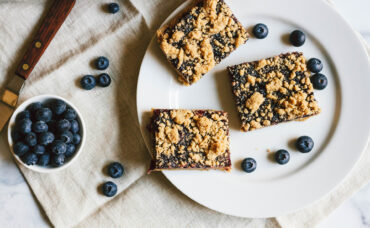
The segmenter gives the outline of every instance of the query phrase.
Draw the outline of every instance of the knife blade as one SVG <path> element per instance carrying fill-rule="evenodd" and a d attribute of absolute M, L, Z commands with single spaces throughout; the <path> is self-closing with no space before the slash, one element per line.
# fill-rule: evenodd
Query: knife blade
<path fill-rule="evenodd" d="M 74 6 L 76 0 L 54 0 L 47 14 L 43 20 L 30 46 L 26 51 L 21 62 L 18 66 L 14 75 L 0 96 L 0 133 L 13 113 L 17 105 L 19 95 L 23 87 L 24 83 L 34 68 L 44 52 L 67 17 Z"/>
<path fill-rule="evenodd" d="M 21 91 L 23 87 L 25 79 L 15 74 L 5 89 L 2 93 L 0 97 L 0 133 L 3 128 L 14 111 L 18 101 L 19 94 Z"/>

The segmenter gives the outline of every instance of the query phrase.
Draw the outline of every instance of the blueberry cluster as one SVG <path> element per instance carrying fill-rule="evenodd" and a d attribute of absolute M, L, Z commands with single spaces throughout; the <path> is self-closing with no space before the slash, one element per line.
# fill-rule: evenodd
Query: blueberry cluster
<path fill-rule="evenodd" d="M 13 149 L 15 154 L 20 157 L 23 162 L 27 165 L 34 165 L 60 167 L 75 154 L 76 149 L 81 142 L 80 129 L 80 124 L 77 120 L 77 114 L 75 110 L 67 105 L 64 101 L 56 99 L 53 100 L 44 104 L 37 102 L 30 105 L 16 116 L 16 123 L 11 133 L 14 144 Z"/>
<path fill-rule="evenodd" d="M 114 162 L 110 164 L 109 165 L 107 169 L 108 169 L 108 173 L 110 177 L 114 178 L 118 178 L 122 176 L 124 172 L 124 168 L 121 164 L 117 162 Z M 117 185 L 109 180 L 102 185 L 102 191 L 105 196 L 110 197 L 114 196 L 117 192 Z"/>
<path fill-rule="evenodd" d="M 307 153 L 311 151 L 312 150 L 314 146 L 314 142 L 311 137 L 307 136 L 301 136 L 296 140 L 295 145 L 297 150 L 303 153 Z M 290 159 L 290 154 L 287 150 L 283 149 L 281 149 L 276 151 L 274 155 L 274 159 L 278 164 L 283 165 L 288 163 Z M 252 158 L 246 158 L 242 161 L 241 166 L 242 170 L 243 170 L 248 173 L 254 172 L 257 166 L 256 160 Z"/>
<path fill-rule="evenodd" d="M 81 78 L 80 83 L 82 88 L 86 90 L 90 90 L 94 88 L 97 85 L 101 87 L 107 87 L 111 84 L 111 80 L 110 76 L 106 73 L 102 73 L 95 77 L 92 75 L 86 75 Z M 109 60 L 105 57 L 101 56 L 96 59 L 94 63 L 96 68 L 99 70 L 103 70 L 107 69 L 109 65 Z"/>

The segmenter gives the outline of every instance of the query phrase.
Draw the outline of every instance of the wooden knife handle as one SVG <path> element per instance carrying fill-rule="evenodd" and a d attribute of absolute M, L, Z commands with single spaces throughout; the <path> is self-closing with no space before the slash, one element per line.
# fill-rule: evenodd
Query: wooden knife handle
<path fill-rule="evenodd" d="M 76 0 L 54 0 L 51 7 L 48 12 L 34 38 L 31 44 L 25 53 L 23 57 L 21 62 L 17 68 L 15 73 L 25 79 L 27 79 L 42 55 L 57 32 L 74 6 Z"/>

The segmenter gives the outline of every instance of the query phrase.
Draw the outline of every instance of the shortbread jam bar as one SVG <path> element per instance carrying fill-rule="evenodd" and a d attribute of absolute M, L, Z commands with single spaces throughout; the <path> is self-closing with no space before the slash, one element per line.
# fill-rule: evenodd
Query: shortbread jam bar
<path fill-rule="evenodd" d="M 160 47 L 166 56 L 167 60 L 175 67 L 179 75 L 179 79 L 184 85 L 189 85 L 197 81 L 223 59 L 239 46 L 247 41 L 249 35 L 243 27 L 234 16 L 229 7 L 225 4 L 223 0 L 195 0 L 190 6 L 179 14 L 171 21 L 157 31 L 157 37 Z"/>
<path fill-rule="evenodd" d="M 228 67 L 228 69 L 231 79 L 232 89 L 242 124 L 241 131 L 248 131 L 276 124 L 287 121 L 305 118 L 320 113 L 320 109 L 314 97 L 313 88 L 310 79 L 310 73 L 307 69 L 306 64 L 306 60 L 302 53 L 292 53 L 282 54 L 278 56 L 261 60 Z"/>
<path fill-rule="evenodd" d="M 229 126 L 226 112 L 209 110 L 179 110 L 155 109 L 153 112 L 152 120 L 149 127 L 153 134 L 154 151 L 153 158 L 149 172 L 170 169 L 213 169 L 230 170 L 231 166 L 229 144 Z"/>

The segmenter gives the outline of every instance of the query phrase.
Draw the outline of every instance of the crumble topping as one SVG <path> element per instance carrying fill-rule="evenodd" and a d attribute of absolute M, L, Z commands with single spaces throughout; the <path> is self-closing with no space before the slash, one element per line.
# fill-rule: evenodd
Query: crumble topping
<path fill-rule="evenodd" d="M 154 169 L 183 168 L 215 168 L 229 170 L 231 165 L 229 146 L 229 128 L 228 124 L 227 113 L 219 111 L 205 110 L 166 110 L 161 109 L 153 111 L 152 123 L 151 128 L 154 132 L 154 140 L 155 152 L 154 159 L 155 165 Z"/>
<path fill-rule="evenodd" d="M 180 75 L 179 79 L 184 85 L 189 85 L 200 79 L 203 75 L 209 71 L 218 63 L 229 55 L 234 50 L 239 46 L 248 40 L 248 33 L 236 19 L 232 13 L 229 7 L 225 4 L 223 0 L 195 0 L 191 7 L 184 11 L 168 24 L 164 26 L 157 31 L 157 38 L 161 48 L 168 60 L 177 70 Z"/>
<path fill-rule="evenodd" d="M 232 88 L 236 101 L 237 107 L 242 123 L 242 131 L 248 131 L 275 124 L 282 122 L 304 118 L 320 113 L 320 109 L 314 97 L 313 88 L 309 77 L 311 72 L 307 71 L 306 60 L 302 53 L 293 52 L 253 62 L 245 63 L 227 68 L 231 77 Z"/>

